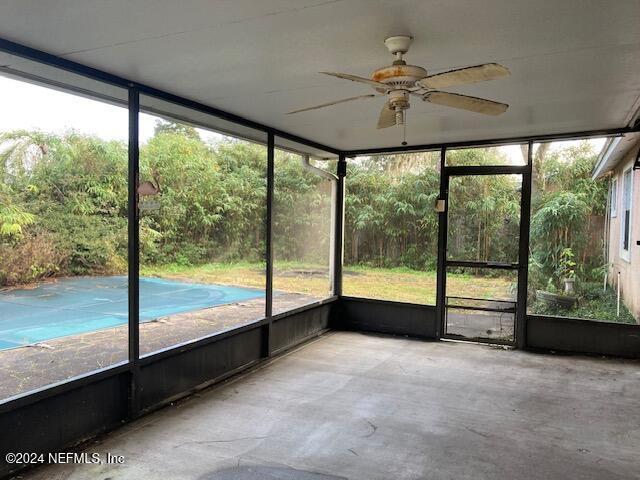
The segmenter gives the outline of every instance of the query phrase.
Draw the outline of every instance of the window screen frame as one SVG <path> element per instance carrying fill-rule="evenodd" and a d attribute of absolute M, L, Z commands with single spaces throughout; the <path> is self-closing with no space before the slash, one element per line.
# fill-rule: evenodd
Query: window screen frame
<path fill-rule="evenodd" d="M 622 198 L 620 222 L 620 257 L 625 261 L 630 262 L 631 241 L 633 224 L 632 220 L 633 218 L 633 172 L 632 165 L 628 165 L 623 169 L 622 176 Z M 628 223 L 627 220 L 627 213 L 628 215 Z"/>
<path fill-rule="evenodd" d="M 617 177 L 613 177 L 611 181 L 610 200 L 610 206 L 611 218 L 617 218 L 617 209 L 618 185 L 618 181 Z"/>

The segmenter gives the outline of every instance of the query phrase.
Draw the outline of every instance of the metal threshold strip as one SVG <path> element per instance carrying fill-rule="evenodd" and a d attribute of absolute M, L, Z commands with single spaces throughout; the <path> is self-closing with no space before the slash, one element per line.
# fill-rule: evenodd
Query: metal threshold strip
<path fill-rule="evenodd" d="M 457 267 L 478 268 L 501 269 L 513 270 L 517 270 L 521 266 L 517 263 L 497 262 L 487 262 L 469 261 L 465 261 L 445 260 L 445 267 Z"/>

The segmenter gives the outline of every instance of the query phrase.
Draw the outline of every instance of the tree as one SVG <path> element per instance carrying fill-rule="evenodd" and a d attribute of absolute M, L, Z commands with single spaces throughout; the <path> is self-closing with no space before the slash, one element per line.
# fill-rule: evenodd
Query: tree
<path fill-rule="evenodd" d="M 58 142 L 57 136 L 39 131 L 16 130 L 0 133 L 0 181 L 10 182 L 11 178 L 31 171 L 36 164 L 49 153 L 50 150 L 55 147 Z"/>
<path fill-rule="evenodd" d="M 125 271 L 127 254 L 127 148 L 125 142 L 109 141 L 71 131 L 63 134 L 19 130 L 0 134 L 0 247 L 3 258 L 19 259 L 0 267 L 0 281 L 32 281 L 47 275 L 92 274 Z M 160 211 L 140 213 L 141 254 L 144 263 L 195 263 L 238 260 L 264 260 L 266 203 L 266 147 L 231 138 L 211 145 L 203 142 L 193 126 L 159 120 L 155 134 L 140 150 L 141 179 L 157 175 L 161 180 Z M 433 205 L 439 194 L 439 152 L 364 157 L 350 160 L 346 182 L 345 263 L 430 270 L 436 267 L 439 219 Z M 590 175 L 596 156 L 589 142 L 569 148 L 553 150 L 542 143 L 534 156 L 536 192 L 532 200 L 531 255 L 542 267 L 546 276 L 553 276 L 563 251 L 569 247 L 575 255 L 578 275 L 589 276 L 602 264 L 602 250 L 593 247 L 592 220 L 605 212 L 607 182 L 592 180 Z M 459 259 L 512 261 L 517 258 L 520 203 L 520 185 L 513 176 L 454 176 L 449 186 L 449 253 Z M 301 167 L 300 155 L 278 151 L 276 157 L 274 204 L 274 250 L 277 259 L 326 263 L 330 239 L 330 183 Z M 449 150 L 447 161 L 453 165 L 499 165 L 510 161 L 497 147 Z"/>
<path fill-rule="evenodd" d="M 532 199 L 531 243 L 530 247 L 535 273 L 532 278 L 537 279 L 539 288 L 550 279 L 558 285 L 560 280 L 558 273 L 562 252 L 570 248 L 578 262 L 578 274 L 585 280 L 592 279 L 602 267 L 603 259 L 601 245 L 594 246 L 593 241 L 603 242 L 603 230 L 593 231 L 593 218 L 603 215 L 606 204 L 607 184 L 605 180 L 593 180 L 590 176 L 598 156 L 591 143 L 584 141 L 577 145 L 552 151 L 548 150 L 544 161 L 540 163 L 534 178 L 539 189 Z"/>
<path fill-rule="evenodd" d="M 200 140 L 200 136 L 195 127 L 191 125 L 169 121 L 167 120 L 157 119 L 155 124 L 154 133 L 155 136 L 165 133 L 170 133 L 178 135 L 192 139 L 196 139 Z"/>

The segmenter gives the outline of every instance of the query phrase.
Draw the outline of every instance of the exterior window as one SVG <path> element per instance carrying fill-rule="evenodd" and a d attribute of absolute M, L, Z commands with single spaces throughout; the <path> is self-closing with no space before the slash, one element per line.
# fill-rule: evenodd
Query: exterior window
<path fill-rule="evenodd" d="M 611 217 L 616 217 L 617 215 L 617 178 L 613 178 L 611 184 L 610 195 L 610 199 Z"/>
<path fill-rule="evenodd" d="M 632 170 L 630 168 L 623 173 L 623 188 L 622 211 L 621 210 L 622 217 L 621 221 L 622 231 L 621 239 L 622 243 L 622 257 L 629 261 L 629 255 L 631 240 L 631 219 L 632 197 Z"/>

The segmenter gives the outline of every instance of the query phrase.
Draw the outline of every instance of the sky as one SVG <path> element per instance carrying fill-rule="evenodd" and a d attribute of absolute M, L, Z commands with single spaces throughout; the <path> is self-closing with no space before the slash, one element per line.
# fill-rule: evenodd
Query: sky
<path fill-rule="evenodd" d="M 106 140 L 119 140 L 126 141 L 128 137 L 128 114 L 127 109 L 83 97 L 0 76 L 0 131 L 23 129 L 37 129 L 52 133 L 63 133 L 71 129 L 85 134 L 94 135 Z M 140 120 L 140 140 L 143 144 L 153 136 L 156 117 L 142 113 Z M 519 144 L 499 147 L 515 165 L 523 162 Z M 215 143 L 224 137 L 216 133 L 201 129 L 197 129 L 204 141 Z M 552 150 L 576 144 L 580 141 L 553 142 Z M 603 147 L 605 138 L 590 139 L 598 152 Z"/>
<path fill-rule="evenodd" d="M 71 129 L 84 134 L 94 135 L 106 140 L 117 140 L 126 141 L 128 137 L 128 109 L 106 103 L 16 80 L 0 75 L 0 131 L 23 129 L 31 130 L 36 129 L 52 133 L 63 133 Z M 139 139 L 143 144 L 152 137 L 157 117 L 142 113 L 140 119 Z M 201 129 L 197 129 L 203 139 L 215 141 L 222 138 L 219 134 Z"/>

